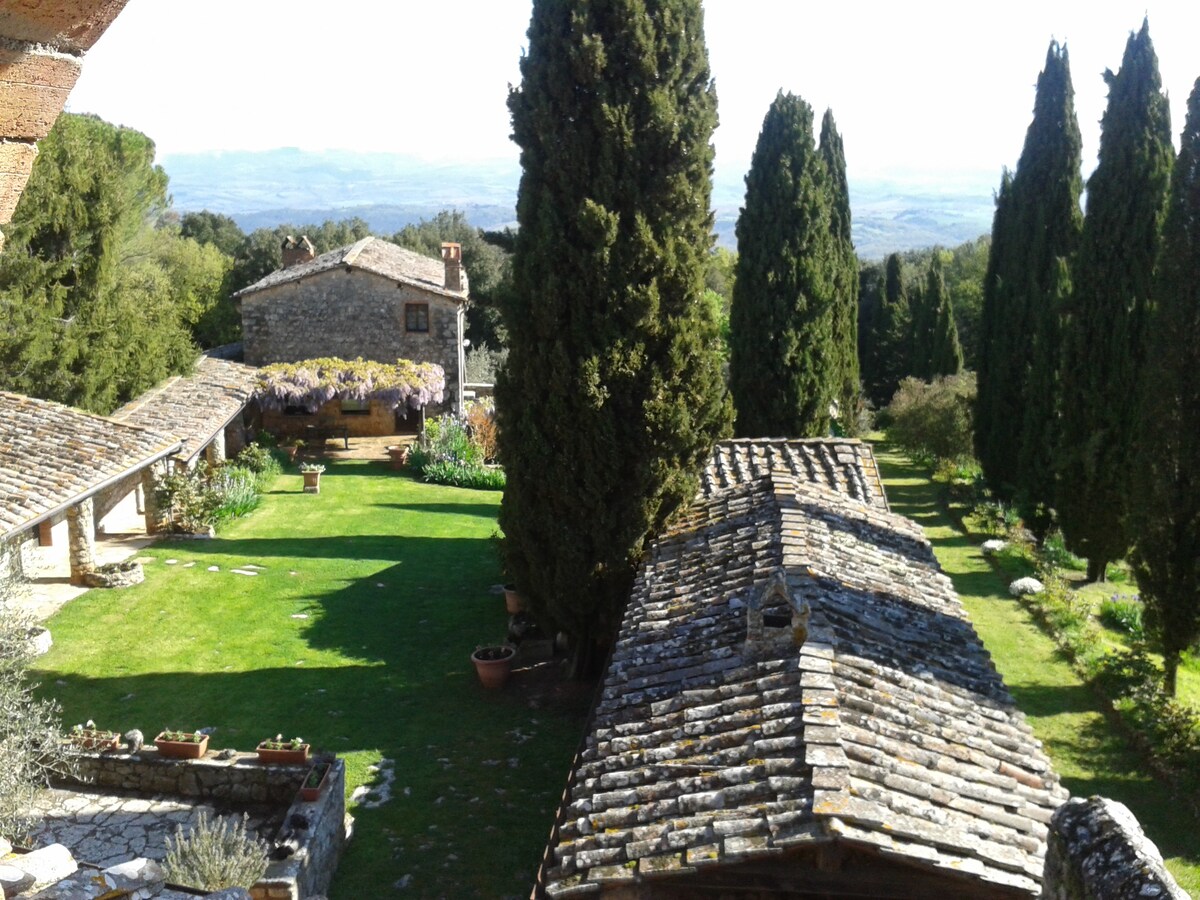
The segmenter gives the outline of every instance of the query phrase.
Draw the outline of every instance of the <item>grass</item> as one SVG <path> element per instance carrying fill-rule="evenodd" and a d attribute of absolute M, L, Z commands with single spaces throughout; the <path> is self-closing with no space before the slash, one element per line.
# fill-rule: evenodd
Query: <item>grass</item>
<path fill-rule="evenodd" d="M 502 599 L 488 590 L 502 579 L 491 543 L 500 493 L 427 485 L 372 461 L 338 461 L 327 466 L 318 496 L 303 494 L 299 475 L 280 475 L 253 516 L 224 525 L 218 540 L 159 543 L 147 551 L 146 583 L 121 591 L 91 591 L 68 605 L 50 622 L 55 648 L 39 661 L 38 679 L 63 705 L 65 723 L 92 719 L 111 730 L 141 729 L 149 740 L 164 726 L 180 729 L 216 726 L 210 747 L 249 750 L 262 738 L 282 732 L 339 753 L 347 760 L 347 791 L 372 780 L 368 767 L 385 757 L 396 762 L 392 800 L 377 808 L 350 808 L 357 821 L 330 897 L 341 898 L 404 896 L 527 897 L 583 723 L 587 696 L 560 702 L 545 692 L 522 690 L 520 677 L 500 693 L 486 693 L 478 684 L 468 656 L 478 644 L 503 641 L 507 620 Z M 230 569 L 258 565 L 257 576 L 232 573 Z"/>
<path fill-rule="evenodd" d="M 874 445 L 892 510 L 920 524 L 1013 695 L 1072 795 L 1085 797 L 1098 794 L 1123 802 L 1133 811 L 1166 860 L 1167 867 L 1185 890 L 1195 895 L 1200 891 L 1200 835 L 1195 817 L 1173 799 L 1171 791 L 1144 772 L 1144 764 L 1104 716 L 1098 698 L 1081 681 L 1022 605 L 1008 596 L 1006 578 L 996 573 L 978 551 L 978 542 L 956 528 L 938 500 L 938 492 L 927 471 L 909 462 L 900 452 L 882 441 Z"/>

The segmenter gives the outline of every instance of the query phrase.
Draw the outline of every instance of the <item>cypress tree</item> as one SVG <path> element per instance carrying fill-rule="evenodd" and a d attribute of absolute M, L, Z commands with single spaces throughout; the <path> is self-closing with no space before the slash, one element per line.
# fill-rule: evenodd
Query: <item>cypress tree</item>
<path fill-rule="evenodd" d="M 933 378 L 958 374 L 963 369 L 963 353 L 954 318 L 952 300 L 945 286 L 940 257 L 935 253 L 931 261 L 927 277 L 925 308 L 933 312 L 934 324 L 930 342 L 928 377 Z"/>
<path fill-rule="evenodd" d="M 883 364 L 879 389 L 882 405 L 890 402 L 902 379 L 911 373 L 911 348 L 912 316 L 909 299 L 904 279 L 903 263 L 899 254 L 892 253 L 885 261 L 884 309 L 880 320 L 878 340 L 880 344 Z"/>
<path fill-rule="evenodd" d="M 934 377 L 933 364 L 935 338 L 941 293 L 944 288 L 941 271 L 940 250 L 934 249 L 924 281 L 910 300 L 911 310 L 911 325 L 909 359 L 909 373 L 914 377 L 927 381 Z M 935 289 L 935 284 L 942 286 Z"/>
<path fill-rule="evenodd" d="M 819 144 L 819 151 L 826 166 L 830 196 L 830 223 L 837 254 L 835 282 L 834 342 L 839 360 L 839 388 L 836 395 L 840 407 L 839 424 L 845 432 L 853 434 L 856 430 L 860 372 L 858 355 L 857 316 L 859 281 L 857 256 L 854 249 L 851 232 L 851 213 L 843 141 L 837 130 L 832 111 L 827 109 L 822 120 Z"/>
<path fill-rule="evenodd" d="M 1155 282 L 1143 385 L 1137 461 L 1131 507 L 1131 530 L 1134 541 L 1133 567 L 1152 628 L 1163 652 L 1166 690 L 1173 695 L 1181 653 L 1200 638 L 1200 376 L 1200 227 L 1200 82 L 1198 78 L 1189 99 L 1187 119 L 1172 177 L 1169 202 Z"/>
<path fill-rule="evenodd" d="M 527 595 L 535 616 L 572 638 L 574 675 L 596 670 L 617 627 L 645 539 L 697 488 L 695 476 L 715 440 L 728 433 L 731 409 L 723 386 L 715 308 L 703 300 L 706 259 L 712 244 L 710 202 L 716 99 L 710 76 L 700 0 L 534 0 L 521 86 L 510 93 L 509 104 L 522 165 L 513 265 L 514 289 L 502 302 L 510 353 L 497 385 L 500 454 L 509 478 L 500 513 L 508 575 Z"/>
<path fill-rule="evenodd" d="M 999 497 L 1018 497 L 1028 517 L 1052 505 L 1052 433 L 1055 416 L 1053 388 L 1057 381 L 1059 296 L 1064 288 L 1060 263 L 1075 253 L 1081 227 L 1081 139 L 1075 112 L 1067 49 L 1052 41 L 1037 83 L 1034 112 L 1015 174 L 1006 174 L 998 197 L 984 298 L 982 349 L 980 356 L 976 421 L 976 451 L 987 480 Z M 1042 517 L 1042 532 L 1049 523 Z"/>
<path fill-rule="evenodd" d="M 746 202 L 737 222 L 738 259 L 730 319 L 730 388 L 737 414 L 736 429 L 740 436 L 815 436 L 828 433 L 830 401 L 840 396 L 843 368 L 835 338 L 838 316 L 839 251 L 832 231 L 827 167 L 814 145 L 812 108 L 800 97 L 780 92 L 767 112 L 747 177 Z"/>
<path fill-rule="evenodd" d="M 1121 557 L 1129 547 L 1124 525 L 1133 459 L 1132 444 L 1138 421 L 1138 379 L 1144 355 L 1145 326 L 1152 274 L 1157 253 L 1173 156 L 1167 99 L 1162 92 L 1156 57 L 1145 21 L 1140 31 L 1129 36 L 1119 73 L 1105 72 L 1110 94 L 1102 123 L 1099 164 L 1088 182 L 1087 205 L 1074 276 L 1074 289 L 1064 320 L 1062 371 L 1062 424 L 1057 507 L 1066 541 L 1072 551 L 1088 559 L 1088 580 L 1103 580 L 1107 563 Z"/>

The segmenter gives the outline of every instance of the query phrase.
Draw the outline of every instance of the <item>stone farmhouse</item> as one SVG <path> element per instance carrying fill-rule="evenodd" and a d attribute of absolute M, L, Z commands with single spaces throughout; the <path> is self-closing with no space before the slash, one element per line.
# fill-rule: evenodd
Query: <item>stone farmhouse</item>
<path fill-rule="evenodd" d="M 241 306 L 245 363 L 256 366 L 322 357 L 359 358 L 392 364 L 399 358 L 436 363 L 445 370 L 448 407 L 461 411 L 464 394 L 464 318 L 470 292 L 459 243 L 443 243 L 441 261 L 407 250 L 379 238 L 371 237 L 316 257 L 307 238 L 284 241 L 284 267 L 235 294 Z M 355 403 L 333 400 L 313 416 L 303 409 L 290 410 L 291 415 L 322 428 L 341 427 L 352 435 L 391 434 L 398 430 L 414 430 L 416 423 L 406 422 L 404 408 L 393 412 L 377 402 Z M 292 423 L 268 420 L 263 423 L 273 431 L 297 430 Z"/>
<path fill-rule="evenodd" d="M 534 896 L 609 896 L 623 898 L 753 897 L 1001 898 L 1040 896 L 1046 867 L 1048 825 L 1069 796 L 1003 683 L 918 525 L 889 512 L 870 449 L 854 441 L 738 441 L 718 444 L 693 505 L 655 540 L 637 577 L 584 742 L 573 766 Z M 1055 889 L 1074 884 L 1062 897 L 1115 896 L 1080 891 L 1067 841 L 1055 868 Z M 1150 870 L 1130 853 L 1121 871 Z M 1078 823 L 1069 836 L 1096 837 Z M 1169 883 L 1159 860 L 1156 886 Z"/>

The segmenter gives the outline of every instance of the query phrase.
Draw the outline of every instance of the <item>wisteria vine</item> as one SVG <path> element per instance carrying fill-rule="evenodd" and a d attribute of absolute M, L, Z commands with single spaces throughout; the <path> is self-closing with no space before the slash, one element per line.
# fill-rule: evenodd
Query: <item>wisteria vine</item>
<path fill-rule="evenodd" d="M 330 400 L 380 401 L 393 409 L 403 406 L 415 409 L 442 402 L 445 388 L 445 374 L 441 366 L 431 363 L 418 363 L 400 358 L 393 364 L 357 359 L 349 361 L 338 358 L 317 358 L 290 363 L 276 363 L 259 369 L 255 397 L 265 410 L 282 411 L 289 407 L 302 407 L 312 414 Z"/>

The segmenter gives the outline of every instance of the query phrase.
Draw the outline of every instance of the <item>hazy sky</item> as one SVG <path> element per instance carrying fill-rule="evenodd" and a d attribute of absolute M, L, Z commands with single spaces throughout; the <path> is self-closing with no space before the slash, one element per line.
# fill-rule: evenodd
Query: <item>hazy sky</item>
<path fill-rule="evenodd" d="M 155 139 L 161 154 L 215 149 L 342 148 L 389 151 L 437 159 L 516 158 L 505 101 L 509 83 L 517 83 L 530 11 L 530 0 L 458 0 L 443 4 L 412 0 L 204 0 L 132 0 L 85 59 L 83 73 L 66 107 L 139 129 Z M 722 121 L 716 137 L 718 176 L 739 178 L 746 172 L 765 111 L 780 88 L 802 95 L 820 113 L 831 106 L 845 142 L 849 176 L 928 181 L 993 178 L 1016 161 L 1032 111 L 1035 83 L 1051 37 L 1068 43 L 1087 172 L 1093 165 L 1107 91 L 1100 73 L 1118 68 L 1127 36 L 1147 14 L 1170 102 L 1176 143 L 1188 94 L 1200 72 L 1200 3 L 1195 0 L 1017 0 L 1007 3 L 834 0 L 706 0 L 706 32 Z"/>

